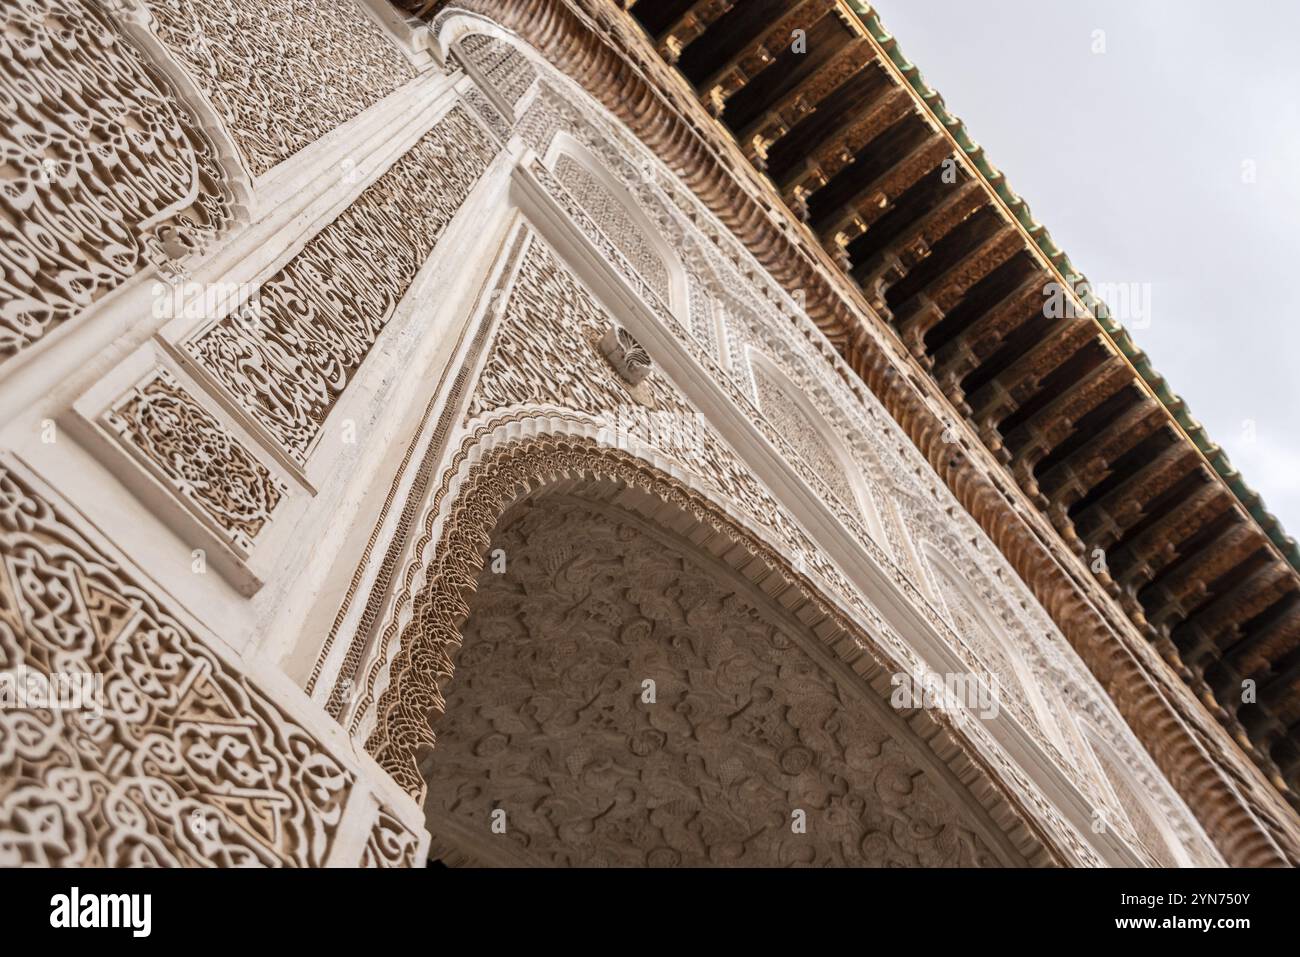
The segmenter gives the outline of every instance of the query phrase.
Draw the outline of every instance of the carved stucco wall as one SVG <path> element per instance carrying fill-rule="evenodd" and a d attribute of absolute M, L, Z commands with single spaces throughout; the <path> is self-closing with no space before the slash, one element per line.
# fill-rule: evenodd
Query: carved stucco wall
<path fill-rule="evenodd" d="M 408 64 L 372 18 L 354 2 L 324 5 L 308 0 L 277 0 L 268 4 L 251 0 L 143 0 L 161 39 L 171 49 L 223 117 L 252 173 L 260 175 L 375 103 L 414 76 Z"/>
<path fill-rule="evenodd" d="M 1023 665 L 1017 665 L 999 637 L 969 595 L 967 589 L 957 578 L 948 562 L 925 545 L 922 551 L 934 573 L 940 599 L 957 636 L 972 652 L 974 657 L 995 680 L 1000 705 L 1012 709 L 1027 724 L 1042 724 L 1049 720 L 1043 710 L 1036 706 L 1040 696 L 1029 691 L 1023 672 Z M 1048 733 L 1054 733 L 1056 728 L 1050 728 Z"/>
<path fill-rule="evenodd" d="M 235 669 L 223 662 L 141 581 L 86 534 L 10 462 L 2 462 L 0 476 L 0 671 L 98 675 L 103 684 L 97 709 L 0 708 L 0 866 L 124 866 L 325 864 L 355 777 Z"/>
<path fill-rule="evenodd" d="M 829 584 L 859 619 L 880 628 L 892 651 L 916 667 L 916 656 L 848 582 L 725 443 L 721 443 L 671 383 L 658 374 L 647 381 L 648 393 L 635 403 L 596 349 L 596 341 L 611 319 L 542 241 L 529 240 L 474 394 L 469 400 L 462 456 L 473 452 L 474 436 L 485 437 L 516 421 L 531 431 L 555 420 L 556 405 L 580 411 L 575 424 L 592 415 L 630 427 L 629 436 L 653 442 L 662 467 L 679 469 L 695 487 L 746 515 L 794 566 Z M 394 613 L 405 626 L 385 632 L 386 652 L 371 659 L 350 725 L 370 729 L 368 746 L 393 777 L 417 795 L 426 787 L 414 760 L 435 742 L 427 718 L 447 711 L 443 690 L 455 671 L 452 660 L 465 610 L 461 583 L 479 570 L 496 511 L 535 478 L 497 463 L 482 469 L 461 458 L 450 466 L 424 520 L 420 555 L 404 579 L 415 584 L 406 610 Z M 1011 776 L 1035 810 L 1082 861 L 1094 859 L 1024 776 L 1014 769 L 975 720 L 962 726 L 1004 773 Z M 538 463 L 550 470 L 566 459 L 562 446 Z M 477 474 L 490 477 L 491 488 L 464 486 L 464 480 Z M 651 416 L 667 414 L 677 428 L 656 427 Z M 460 484 L 460 499 L 447 496 L 452 483 Z M 575 460 L 571 469 L 588 469 Z"/>
<path fill-rule="evenodd" d="M 78 0 L 8 3 L 0 12 L 0 85 L 5 103 L 2 137 L 6 155 L 5 214 L 0 221 L 5 266 L 0 277 L 0 363 L 8 360 L 107 295 L 149 263 L 178 258 L 208 242 L 233 220 L 232 195 L 211 140 L 178 100 L 177 90 L 126 36 L 123 27 L 93 2 Z"/>
<path fill-rule="evenodd" d="M 507 106 L 512 107 L 521 99 L 537 76 L 536 70 L 516 46 L 482 33 L 474 33 L 464 38 L 459 46 L 460 53 L 469 61 L 490 90 L 499 96 Z"/>
<path fill-rule="evenodd" d="M 609 327 L 612 319 L 540 238 L 529 237 L 516 280 L 505 303 L 502 322 L 488 352 L 465 414 L 469 425 L 497 410 L 506 411 L 532 405 L 555 405 L 600 416 L 632 436 L 648 440 L 722 500 L 731 502 L 768 530 L 800 564 L 833 581 L 842 576 L 737 457 L 703 421 L 696 411 L 662 376 L 649 379 L 646 401 L 634 400 L 598 352 L 597 342 Z M 379 755 L 391 744 L 391 734 L 382 723 L 415 706 L 404 702 L 400 687 L 389 687 L 377 706 L 384 718 L 370 746 Z M 415 741 L 408 740 L 399 751 L 381 761 L 397 779 L 413 789 L 423 787 L 407 763 Z M 390 663 L 380 654 L 369 668 L 365 696 L 354 711 L 361 715 L 381 689 L 383 669 Z M 425 621 L 440 599 L 436 591 L 420 596 L 415 613 L 417 622 Z M 419 626 L 397 643 L 401 655 L 410 653 Z M 422 722 L 412 716 L 413 727 L 401 725 L 404 737 L 418 733 Z"/>
<path fill-rule="evenodd" d="M 718 577 L 683 548 L 619 511 L 548 495 L 509 514 L 490 543 L 510 558 L 503 574 L 486 567 L 479 577 L 434 751 L 426 762 L 430 787 L 426 805 L 436 840 L 456 841 L 437 827 L 449 818 L 480 847 L 507 841 L 526 862 L 549 865 L 654 866 L 738 865 L 990 866 L 1000 863 L 973 822 L 867 705 L 862 692 L 837 680 L 805 650 L 809 639 L 774 621 L 761 592 Z M 492 811 L 505 811 L 504 835 L 491 832 Z M 646 700 L 645 680 L 653 681 L 653 701 Z"/>
<path fill-rule="evenodd" d="M 429 137 L 458 145 L 455 163 L 431 163 L 426 144 L 368 196 L 328 196 L 335 183 L 317 145 L 340 125 L 377 107 L 416 75 L 409 60 L 364 8 L 349 2 L 332 11 L 292 0 L 264 4 L 51 0 L 11 4 L 1 13 L 0 78 L 13 179 L 5 190 L 5 276 L 0 313 L 0 402 L 6 409 L 0 467 L 0 669 L 7 706 L 0 710 L 0 865 L 413 865 L 423 856 L 417 809 L 346 747 L 281 674 L 240 655 L 230 616 L 214 613 L 235 580 L 217 544 L 242 561 L 304 504 L 304 487 L 278 466 L 265 437 L 242 429 L 207 381 L 175 356 L 175 329 L 219 322 L 236 304 L 204 292 L 239 285 L 221 272 L 253 254 L 292 254 L 295 235 L 248 174 L 297 163 L 299 230 L 329 224 L 267 292 L 268 311 L 244 310 L 233 325 L 246 337 L 274 330 L 276 357 L 260 365 L 227 349 L 233 392 L 282 397 L 314 367 L 317 409 L 343 391 L 385 318 L 381 298 L 418 269 L 493 150 L 468 148 L 482 130 L 463 112 Z M 90 700 L 73 707 L 11 706 L 15 691 L 72 675 L 92 680 Z M 410 252 L 382 240 L 398 224 Z M 249 403 L 250 418 L 278 407 L 269 400 Z M 283 296 L 286 276 L 310 290 Z M 381 260 L 385 272 L 356 272 Z"/>
<path fill-rule="evenodd" d="M 981 640 L 983 628 L 974 630 L 972 668 L 1005 654 L 1000 648 L 1009 642 L 1047 699 L 1045 710 L 1059 716 L 1064 709 L 1078 709 L 1085 700 L 1090 713 L 1102 714 L 1108 745 L 1154 782 L 1150 761 L 1016 575 L 941 486 L 925 462 L 871 396 L 850 392 L 832 371 L 837 362 L 828 349 L 810 346 L 817 336 L 789 335 L 792 317 L 798 326 L 798 312 L 759 274 L 745 267 L 745 256 L 703 210 L 701 204 L 668 176 L 646 177 L 641 159 L 621 160 L 612 142 L 631 148 L 614 127 L 602 125 L 598 114 L 575 110 L 573 97 L 547 96 L 546 85 L 522 123 L 532 132 L 564 128 L 583 141 L 621 175 L 648 215 L 684 252 L 683 261 L 707 264 L 691 277 L 720 299 L 744 300 L 746 307 L 726 310 L 726 336 L 733 337 L 731 373 L 742 386 L 750 375 L 743 362 L 743 343 L 759 349 L 805 391 L 841 432 L 861 474 L 891 503 L 890 512 L 899 518 L 884 523 L 892 554 L 920 580 L 928 580 L 940 615 L 948 614 L 937 594 L 938 578 L 922 556 L 921 543 L 929 541 L 961 575 L 964 585 L 1000 623 L 997 641 Z M 1145 806 L 1136 813 L 1166 817 L 1182 840 L 1205 852 L 1205 839 L 1166 784 L 1161 783 L 1141 793 L 1128 792 Z M 1083 769 L 1091 764 L 1085 746 L 1068 734 L 1064 754 L 1057 747 L 1061 740 L 1053 735 L 1042 742 L 1076 775 L 1080 786 L 1101 806 L 1111 799 Z"/>
<path fill-rule="evenodd" d="M 6 279 L 0 285 L 0 404 L 13 413 L 3 442 L 21 449 L 0 478 L 0 668 L 87 669 L 104 674 L 109 707 L 98 717 L 35 710 L 0 712 L 0 863 L 104 862 L 417 864 L 422 845 L 409 800 L 384 775 L 333 740 L 349 732 L 370 743 L 403 787 L 419 790 L 406 759 L 429 734 L 423 715 L 452 671 L 445 647 L 427 645 L 412 659 L 414 637 L 457 639 L 457 601 L 424 586 L 441 574 L 462 581 L 465 551 L 434 554 L 466 470 L 509 430 L 567 430 L 587 441 L 636 447 L 619 468 L 656 467 L 674 478 L 661 492 L 734 504 L 735 519 L 775 550 L 905 669 L 920 665 L 915 652 L 681 391 L 657 372 L 633 395 L 594 347 L 616 318 L 540 237 L 499 258 L 490 241 L 473 262 L 442 240 L 506 147 L 517 179 L 527 176 L 691 361 L 851 532 L 882 573 L 937 631 L 947 629 L 914 543 L 933 540 L 1007 632 L 1007 646 L 1089 718 L 1150 797 L 1179 839 L 1208 860 L 1203 841 L 1048 623 L 880 407 L 848 382 L 804 315 L 669 172 L 579 92 L 518 44 L 470 34 L 457 47 L 485 89 L 413 62 L 362 6 L 170 0 L 116 4 L 57 0 L 11 5 L 0 16 L 13 43 L 0 50 L 0 83 L 15 104 L 5 131 L 20 177 L 7 192 Z M 423 472 L 413 506 L 387 498 L 365 551 L 340 551 L 337 566 L 281 559 L 308 556 L 342 524 L 375 522 L 366 476 L 336 463 L 385 459 L 379 436 L 402 442 L 426 392 L 389 404 L 386 382 L 422 380 L 407 367 L 421 344 L 458 331 L 428 320 L 455 275 L 483 275 L 498 260 L 519 266 L 501 311 L 484 315 L 482 341 L 455 376 L 457 406 L 436 410 L 451 451 Z M 344 727 L 322 730 L 323 713 L 278 672 L 249 664 L 280 624 L 350 575 L 374 588 L 358 621 L 340 611 L 335 630 L 302 637 L 322 657 L 313 675 Z M 799 447 L 744 357 L 759 349 L 805 397 L 884 511 L 882 541 L 872 541 L 843 472 L 824 469 L 823 447 Z M 983 727 L 955 714 L 951 730 L 1074 861 L 1098 859 Z M 163 319 L 151 288 L 185 291 L 189 280 L 254 282 L 257 303 Z M 541 157 L 562 129 L 623 186 L 597 193 L 566 165 L 554 172 L 507 142 L 513 129 Z M 957 824 L 918 844 L 817 850 L 822 859 L 969 860 Z M 367 423 L 356 460 L 321 446 L 325 423 L 345 403 Z M 662 248 L 671 248 L 690 301 L 675 303 Z M 505 222 L 501 189 L 493 207 L 476 206 L 477 223 Z M 60 388 L 32 390 L 47 361 Z M 912 777 L 911 807 L 932 806 Z M 486 536 L 497 516 L 475 515 Z M 896 780 L 893 759 L 875 781 Z M 1029 722 L 1045 749 L 1059 746 Z M 36 377 L 13 371 L 30 358 Z"/>
<path fill-rule="evenodd" d="M 1133 780 L 1132 771 L 1124 766 L 1122 760 L 1116 757 L 1108 744 L 1096 737 L 1090 730 L 1088 734 L 1091 752 L 1099 763 L 1118 801 L 1119 812 L 1124 818 L 1118 822 L 1106 822 L 1131 827 L 1136 837 L 1153 855 L 1161 866 L 1181 866 L 1187 863 L 1187 855 L 1177 853 L 1172 846 L 1178 844 L 1175 836 L 1171 845 L 1171 833 L 1167 823 L 1158 822 L 1141 788 Z"/>

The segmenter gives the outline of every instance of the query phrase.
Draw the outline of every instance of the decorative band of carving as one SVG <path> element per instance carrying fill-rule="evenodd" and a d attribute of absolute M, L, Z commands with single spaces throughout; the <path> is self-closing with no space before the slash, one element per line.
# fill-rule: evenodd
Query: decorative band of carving
<path fill-rule="evenodd" d="M 321 229 L 292 260 L 261 285 L 258 310 L 231 314 L 186 341 L 184 347 L 213 375 L 252 419 L 264 427 L 296 462 L 304 465 L 324 422 L 378 338 L 456 211 L 495 155 L 496 147 L 463 106 L 456 106 L 334 220 Z"/>
<path fill-rule="evenodd" d="M 464 92 L 464 98 L 484 122 L 500 144 L 504 144 L 510 138 L 511 128 L 509 124 L 493 104 L 479 89 L 471 87 Z"/>
<path fill-rule="evenodd" d="M 76 0 L 27 1 L 0 6 L 0 94 L 4 115 L 5 184 L 0 191 L 0 239 L 4 265 L 0 273 L 0 363 L 17 354 L 124 283 L 151 262 L 165 268 L 208 243 L 233 220 L 233 196 L 211 140 L 182 106 L 173 88 L 97 4 Z"/>
<path fill-rule="evenodd" d="M 341 717 L 355 675 L 361 664 L 365 643 L 378 618 L 402 552 L 406 547 L 445 447 L 491 329 L 490 322 L 480 322 L 449 386 L 450 368 L 445 368 L 424 414 L 417 435 L 422 434 L 436 411 L 440 410 L 425 451 L 421 457 L 410 490 L 403 500 L 395 534 L 390 539 L 360 619 L 356 626 L 326 707 L 327 712 L 336 719 Z M 307 694 L 312 693 L 360 585 L 361 579 L 379 541 L 381 530 L 396 500 L 402 479 L 412 460 L 416 448 L 413 442 L 407 449 L 330 632 L 326 639 L 306 687 Z M 503 257 L 506 267 L 493 293 L 505 293 L 509 269 L 524 247 L 528 233 L 520 229 Z M 409 577 L 401 586 L 410 589 Z"/>

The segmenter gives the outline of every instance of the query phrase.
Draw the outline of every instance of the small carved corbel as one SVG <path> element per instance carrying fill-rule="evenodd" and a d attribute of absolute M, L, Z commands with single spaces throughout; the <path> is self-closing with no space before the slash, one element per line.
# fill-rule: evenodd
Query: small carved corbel
<path fill-rule="evenodd" d="M 652 362 L 647 352 L 632 335 L 620 326 L 612 325 L 600 340 L 599 345 L 600 352 L 620 376 L 631 386 L 635 387 L 645 380 L 652 368 Z"/>

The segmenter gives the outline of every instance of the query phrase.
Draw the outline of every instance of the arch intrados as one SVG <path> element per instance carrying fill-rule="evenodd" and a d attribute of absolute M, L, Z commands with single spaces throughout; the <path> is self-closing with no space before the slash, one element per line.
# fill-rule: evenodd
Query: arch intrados
<path fill-rule="evenodd" d="M 702 548 L 772 594 L 771 575 L 781 576 L 773 601 L 787 608 L 805 634 L 813 621 L 824 659 L 838 669 L 851 668 L 864 700 L 876 707 L 883 725 L 906 739 L 935 773 L 933 781 L 980 822 L 986 840 L 1005 863 L 1041 865 L 1059 859 L 1004 791 L 997 777 L 977 765 L 979 778 L 990 787 L 965 787 L 937 751 L 956 734 L 924 710 L 905 718 L 888 705 L 891 670 L 881 665 L 864 633 L 833 610 L 833 603 L 775 550 L 739 526 L 724 509 L 631 454 L 580 438 L 547 436 L 517 441 L 493 450 L 468 471 L 447 518 L 415 617 L 404 633 L 391 668 L 390 684 L 378 703 L 378 725 L 366 745 L 380 764 L 420 802 L 427 788 L 419 766 L 434 746 L 433 725 L 446 708 L 439 689 L 450 679 L 478 573 L 486 559 L 493 532 L 513 507 L 533 495 L 564 493 L 617 501 L 618 506 L 694 547 Z M 1008 813 L 1018 822 L 1008 833 L 993 822 Z M 960 745 L 946 748 L 956 761 L 972 752 Z M 986 809 L 972 795 L 988 792 L 993 805 Z"/>

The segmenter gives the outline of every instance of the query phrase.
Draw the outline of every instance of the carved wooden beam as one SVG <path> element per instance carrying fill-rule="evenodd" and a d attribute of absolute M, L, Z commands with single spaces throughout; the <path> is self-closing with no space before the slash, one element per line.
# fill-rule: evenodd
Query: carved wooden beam
<path fill-rule="evenodd" d="M 1014 451 L 1013 471 L 1031 496 L 1041 497 L 1032 473 L 1037 463 L 1073 432 L 1080 419 L 1131 382 L 1127 367 L 1119 360 L 1113 357 L 1103 361 L 1064 388 L 1062 392 L 1023 422 L 1016 425 L 1005 436 L 1006 446 Z"/>
<path fill-rule="evenodd" d="M 1255 630 L 1229 651 L 1225 660 L 1233 667 L 1245 675 L 1257 677 L 1269 671 L 1274 661 L 1281 661 L 1291 654 L 1300 652 L 1300 592 L 1295 592 L 1268 621 L 1257 626 Z"/>
<path fill-rule="evenodd" d="M 1186 619 L 1210 594 L 1210 588 L 1217 579 L 1262 546 L 1258 532 L 1244 522 L 1236 522 L 1228 527 L 1211 542 L 1198 549 L 1142 593 L 1141 599 L 1148 609 L 1147 618 L 1158 628 L 1170 629 L 1179 622 Z"/>
<path fill-rule="evenodd" d="M 951 144 L 940 133 L 932 132 L 886 170 L 858 189 L 843 205 L 840 213 L 817 229 L 824 244 L 837 243 L 842 247 L 865 231 L 886 212 L 903 192 L 940 164 L 944 158 L 951 154 Z"/>
<path fill-rule="evenodd" d="M 1048 322 L 1043 316 L 1044 291 L 1049 281 L 1046 273 L 1036 272 L 1028 276 L 987 311 L 968 326 L 960 336 L 940 346 L 935 356 L 936 379 L 951 397 L 966 399 L 960 385 L 962 381 L 995 353 L 1013 331 L 1028 322 Z"/>
<path fill-rule="evenodd" d="M 1091 438 L 1039 476 L 1039 486 L 1052 502 L 1054 511 L 1065 511 L 1113 473 L 1115 462 L 1165 425 L 1164 412 L 1155 401 L 1144 395 L 1135 400 Z M 1045 373 L 1037 369 L 1034 374 L 1040 379 Z"/>
<path fill-rule="evenodd" d="M 1004 225 L 923 287 L 920 292 L 908 298 L 898 309 L 894 319 L 902 340 L 918 359 L 928 367 L 933 363 L 925 343 L 925 336 L 956 307 L 972 288 L 1019 250 L 1019 236 L 1011 226 Z M 919 263 L 925 263 L 928 259 L 923 256 Z"/>
<path fill-rule="evenodd" d="M 1013 224 L 1005 222 L 996 228 L 994 233 L 981 241 L 979 245 L 962 255 L 954 265 L 944 270 L 941 275 L 926 285 L 925 291 L 946 313 L 951 311 L 970 293 L 972 289 L 1022 249 L 1020 234 Z"/>
<path fill-rule="evenodd" d="M 1174 638 L 1184 648 L 1183 659 L 1194 669 L 1203 670 L 1210 657 L 1218 658 L 1224 650 L 1243 636 L 1242 625 L 1263 612 L 1294 589 L 1294 582 L 1284 569 L 1267 562 L 1218 596 L 1186 622 L 1186 628 L 1193 637 L 1186 641 L 1176 632 Z"/>
<path fill-rule="evenodd" d="M 853 161 L 856 153 L 887 128 L 916 110 L 906 91 L 890 85 L 879 96 L 864 98 L 855 109 L 837 115 L 833 124 L 828 124 L 826 129 L 794 144 L 800 151 L 800 158 L 776 182 L 785 197 L 797 187 L 804 191 L 804 196 L 823 185 Z M 792 132 L 797 136 L 805 127 L 801 125 Z M 780 148 L 787 149 L 784 141 Z"/>
<path fill-rule="evenodd" d="M 1260 700 L 1262 704 L 1275 706 L 1289 703 L 1293 706 L 1285 711 L 1286 717 L 1294 721 L 1296 717 L 1296 710 L 1294 706 L 1294 691 L 1300 680 L 1300 656 L 1296 656 L 1284 669 L 1265 680 L 1260 691 Z"/>
<path fill-rule="evenodd" d="M 696 0 L 687 10 L 671 23 L 658 40 L 657 49 L 668 64 L 676 64 L 684 48 L 698 38 L 715 22 L 733 9 L 738 0 Z"/>
<path fill-rule="evenodd" d="M 1206 526 L 1232 505 L 1232 496 L 1219 483 L 1213 482 L 1205 469 L 1200 469 L 1206 482 L 1189 496 L 1174 504 L 1138 534 L 1126 538 L 1110 553 L 1109 562 L 1112 574 L 1120 584 L 1134 594 L 1157 577 L 1177 556 L 1177 546 L 1197 530 Z"/>
<path fill-rule="evenodd" d="M 1032 320 L 1041 323 L 1042 335 L 1038 342 L 1008 365 L 998 374 L 969 395 L 968 400 L 974 412 L 973 418 L 985 427 L 993 427 L 1023 405 L 1039 391 L 1048 375 L 1089 343 L 1099 340 L 1099 330 L 1091 320 L 1064 318 L 1056 320 L 1038 319 Z"/>
<path fill-rule="evenodd" d="M 765 105 L 762 113 L 736 134 L 742 145 L 758 136 L 769 146 L 781 138 L 793 127 L 815 109 L 837 88 L 866 67 L 875 59 L 874 48 L 863 38 L 852 38 L 823 64 L 814 62 L 796 73 L 793 84 L 770 103 Z"/>
<path fill-rule="evenodd" d="M 780 18 L 762 30 L 747 44 L 714 68 L 700 85 L 701 99 L 715 116 L 722 114 L 728 100 L 774 62 L 781 51 L 790 47 L 794 40 L 794 29 L 809 30 L 813 24 L 835 8 L 835 0 L 799 0 Z"/>
<path fill-rule="evenodd" d="M 870 304 L 878 310 L 884 309 L 887 289 L 901 279 L 927 255 L 936 243 L 986 203 L 986 196 L 978 183 L 971 179 L 945 188 L 940 203 L 893 239 L 889 244 L 855 272 Z"/>
<path fill-rule="evenodd" d="M 1126 478 L 1108 493 L 1076 516 L 1075 525 L 1080 536 L 1092 546 L 1106 549 L 1123 539 L 1128 529 L 1144 516 L 1147 505 L 1197 468 L 1200 462 L 1194 452 L 1172 439 L 1170 444 Z"/>
<path fill-rule="evenodd" d="M 825 172 L 828 177 L 834 176 L 853 161 L 854 156 L 885 129 L 905 116 L 916 111 L 914 104 L 904 91 L 892 86 L 884 95 L 859 114 L 846 118 L 846 122 L 828 139 L 815 147 L 813 159 Z"/>

